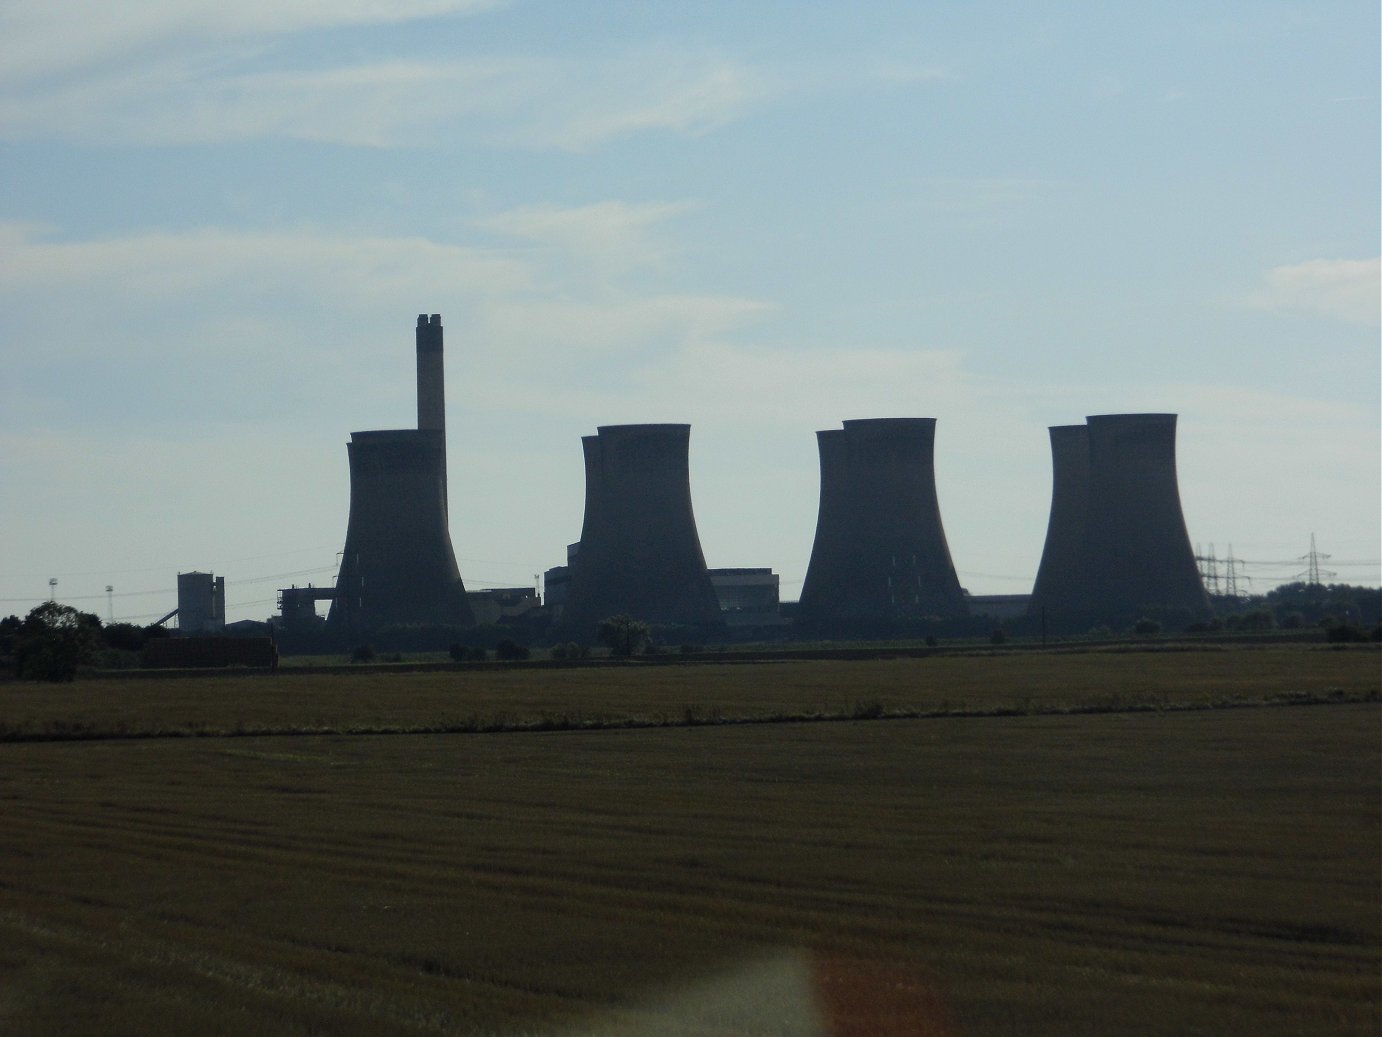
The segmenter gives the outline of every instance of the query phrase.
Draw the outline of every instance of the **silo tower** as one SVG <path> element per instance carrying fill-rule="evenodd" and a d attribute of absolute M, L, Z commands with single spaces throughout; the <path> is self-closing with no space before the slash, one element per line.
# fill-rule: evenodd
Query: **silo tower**
<path fill-rule="evenodd" d="M 569 590 L 561 622 L 572 638 L 591 638 L 603 619 L 623 613 L 655 625 L 687 626 L 708 633 L 720 628 L 721 617 L 696 530 L 689 484 L 689 424 L 639 424 L 598 427 L 598 435 L 582 437 L 586 480 L 585 511 L 580 544 L 571 560 Z"/>
<path fill-rule="evenodd" d="M 817 432 L 821 471 L 820 500 L 816 535 L 798 609 L 797 629 L 816 635 L 880 632 L 921 619 L 965 616 L 968 611 L 943 531 L 935 484 L 934 457 L 935 418 L 884 418 L 847 420 L 841 429 Z"/>
<path fill-rule="evenodd" d="M 448 532 L 442 337 L 441 315 L 420 314 L 416 330 L 418 429 L 353 432 L 348 447 L 351 483 L 350 509 L 345 546 L 327 627 L 346 635 L 362 635 L 392 624 L 473 625 L 473 619 Z"/>

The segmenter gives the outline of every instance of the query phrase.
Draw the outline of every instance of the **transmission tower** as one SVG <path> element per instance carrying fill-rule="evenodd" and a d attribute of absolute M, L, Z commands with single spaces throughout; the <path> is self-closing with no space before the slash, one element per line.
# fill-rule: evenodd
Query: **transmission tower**
<path fill-rule="evenodd" d="M 1297 574 L 1297 578 L 1304 578 L 1308 585 L 1315 586 L 1321 585 L 1323 578 L 1331 578 L 1337 576 L 1337 572 L 1320 569 L 1320 561 L 1329 559 L 1331 555 L 1322 553 L 1317 550 L 1315 534 L 1312 532 L 1310 539 L 1310 552 L 1305 556 L 1301 556 L 1296 560 L 1308 563 L 1306 572 Z"/>
<path fill-rule="evenodd" d="M 1231 543 L 1228 547 L 1228 553 L 1225 560 L 1226 574 L 1226 595 L 1236 601 L 1239 597 L 1237 582 L 1237 569 L 1242 563 L 1234 558 Z"/>
<path fill-rule="evenodd" d="M 1221 594 L 1219 567 L 1215 554 L 1214 547 L 1211 543 L 1207 554 L 1202 552 L 1200 548 L 1196 547 L 1195 557 L 1200 569 L 1200 574 L 1208 594 L 1212 597 L 1217 597 Z"/>

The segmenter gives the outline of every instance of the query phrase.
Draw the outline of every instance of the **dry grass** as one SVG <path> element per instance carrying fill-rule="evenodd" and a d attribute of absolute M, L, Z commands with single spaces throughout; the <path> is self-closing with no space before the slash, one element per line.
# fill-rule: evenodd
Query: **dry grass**
<path fill-rule="evenodd" d="M 53 742 L 0 747 L 0 1033 L 548 1034 L 1375 1034 L 1382 948 L 1377 704 L 1301 708 L 915 720 L 481 736 L 315 736 Z M 1262 653 L 1191 657 L 1162 672 L 1160 659 L 1121 656 L 1121 665 L 993 659 L 940 685 L 934 662 L 566 673 L 561 688 L 532 688 L 531 677 L 344 679 L 336 685 L 290 678 L 74 686 L 47 703 L 114 724 L 120 710 L 82 697 L 122 694 L 137 723 L 176 702 L 181 723 L 417 721 L 470 696 L 473 708 L 540 712 L 577 690 L 591 711 L 678 710 L 692 690 L 704 708 L 779 710 L 877 699 L 890 706 L 922 700 L 1062 702 L 1108 694 L 1176 700 L 1370 688 L 1357 662 L 1369 662 L 1375 695 L 1377 655 Z M 33 685 L 0 691 L 6 715 L 16 699 L 53 692 Z M 211 692 L 253 687 L 243 700 Z"/>
<path fill-rule="evenodd" d="M 840 662 L 795 662 L 456 672 L 240 675 L 79 681 L 71 685 L 0 684 L 0 740 L 40 737 L 179 734 L 425 732 L 682 724 L 689 721 L 989 713 L 1230 705 L 1289 699 L 1376 698 L 1382 685 L 1382 657 L 1374 646 L 1340 651 L 1313 646 L 1185 652 L 1029 654 Z"/>

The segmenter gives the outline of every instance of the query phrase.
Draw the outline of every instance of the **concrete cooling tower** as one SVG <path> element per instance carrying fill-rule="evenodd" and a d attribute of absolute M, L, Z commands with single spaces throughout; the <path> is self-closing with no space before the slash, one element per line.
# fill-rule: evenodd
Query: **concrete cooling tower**
<path fill-rule="evenodd" d="M 1049 427 L 1053 475 L 1051 507 L 1046 538 L 1029 608 L 1032 615 L 1042 616 L 1051 629 L 1074 629 L 1085 621 L 1086 595 L 1082 582 L 1089 492 L 1089 427 L 1082 424 Z"/>
<path fill-rule="evenodd" d="M 448 531 L 442 329 L 439 314 L 419 315 L 416 334 L 418 429 L 353 432 L 348 447 L 351 487 L 347 535 L 333 601 L 327 628 L 349 636 L 363 635 L 392 624 L 474 625 Z"/>
<path fill-rule="evenodd" d="M 934 455 L 935 418 L 845 420 L 842 429 L 817 432 L 821 474 L 817 531 L 797 613 L 796 630 L 818 636 L 861 633 L 927 618 L 949 618 L 967 615 L 968 610 L 949 552 L 941 520 L 935 486 Z"/>
<path fill-rule="evenodd" d="M 1052 428 L 1053 496 L 1046 545 L 1032 600 L 1032 615 L 1044 614 L 1051 630 L 1077 630 L 1101 623 L 1120 628 L 1147 612 L 1179 612 L 1191 618 L 1208 615 L 1210 608 L 1185 525 L 1178 490 L 1175 449 L 1176 414 L 1118 414 L 1087 417 L 1086 449 L 1082 455 L 1077 427 Z"/>
<path fill-rule="evenodd" d="M 689 425 L 679 424 L 601 425 L 596 436 L 582 437 L 586 479 L 585 512 L 580 543 L 570 563 L 570 585 L 561 623 L 568 636 L 585 640 L 593 637 L 601 620 L 623 613 L 652 624 L 686 626 L 707 633 L 720 629 L 721 617 L 696 530 L 689 485 Z"/>

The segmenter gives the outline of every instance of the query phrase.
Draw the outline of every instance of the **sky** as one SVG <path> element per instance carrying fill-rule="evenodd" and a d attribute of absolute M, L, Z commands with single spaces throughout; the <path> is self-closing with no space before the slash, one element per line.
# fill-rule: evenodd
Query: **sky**
<path fill-rule="evenodd" d="M 1242 560 L 1237 589 L 1261 593 L 1304 572 L 1313 533 L 1328 582 L 1380 583 L 1379 10 L 1372 0 L 1061 2 L 650 3 L 633 0 L 126 0 L 119 5 L 4 0 L 0 23 L 0 614 L 21 614 L 50 595 L 107 619 L 147 622 L 174 608 L 177 571 L 210 571 L 226 578 L 228 619 L 267 618 L 279 586 L 332 583 L 349 513 L 346 443 L 351 431 L 415 425 L 413 330 L 418 312 L 441 313 L 445 330 L 451 536 L 468 589 L 531 584 L 580 534 L 584 496 L 580 437 L 610 423 L 690 422 L 692 502 L 709 566 L 771 566 L 795 600 L 810 556 L 819 491 L 815 432 L 854 417 L 934 417 L 941 517 L 961 583 L 974 594 L 1028 593 L 1040 560 L 1052 490 L 1048 427 L 1112 412 L 1177 412 L 1179 487 L 1191 543 Z"/>

